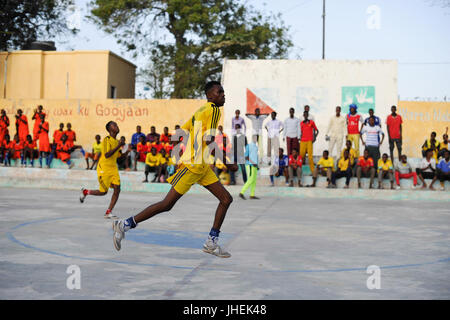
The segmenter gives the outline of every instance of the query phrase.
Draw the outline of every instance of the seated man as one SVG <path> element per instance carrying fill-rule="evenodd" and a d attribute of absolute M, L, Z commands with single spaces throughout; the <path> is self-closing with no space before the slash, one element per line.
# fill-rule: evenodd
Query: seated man
<path fill-rule="evenodd" d="M 275 158 L 275 162 L 273 166 L 272 166 L 270 170 L 271 175 L 270 173 L 271 186 L 274 186 L 274 174 L 276 178 L 277 177 L 284 175 L 285 179 L 286 185 L 288 185 L 288 160 L 289 162 L 288 156 L 283 154 L 284 151 L 283 148 L 279 148 L 279 154 L 277 158 Z"/>
<path fill-rule="evenodd" d="M 345 176 L 346 180 L 344 188 L 344 189 L 348 189 L 349 187 L 350 180 L 352 176 L 352 173 L 351 160 L 349 156 L 349 150 L 345 149 L 343 151 L 343 155 L 338 162 L 337 171 L 333 172 L 331 178 L 331 186 L 332 188 L 336 188 L 336 180 Z"/>
<path fill-rule="evenodd" d="M 400 160 L 400 162 L 396 164 L 395 178 L 397 186 L 396 187 L 397 190 L 400 189 L 400 179 L 408 179 L 412 177 L 413 179 L 413 184 L 412 188 L 415 189 L 417 185 L 417 173 L 413 171 L 411 165 L 408 163 L 406 155 L 401 155 Z"/>
<path fill-rule="evenodd" d="M 313 174 L 313 181 L 312 185 L 308 185 L 307 187 L 315 187 L 318 175 L 325 176 L 327 177 L 328 187 L 330 187 L 332 174 L 334 170 L 334 160 L 331 156 L 330 158 L 328 150 L 324 150 L 322 158 L 320 159 L 315 168 Z"/>
<path fill-rule="evenodd" d="M 292 187 L 294 186 L 294 175 L 296 175 L 298 180 L 298 187 L 302 187 L 303 186 L 301 182 L 302 174 L 302 159 L 299 155 L 298 150 L 294 148 L 293 150 L 292 148 L 292 153 L 289 157 L 289 161 L 288 174 L 290 182 L 289 186 Z"/>
<path fill-rule="evenodd" d="M 92 170 L 94 166 L 98 161 L 101 155 L 101 147 L 102 149 L 101 142 L 101 136 L 97 134 L 95 137 L 95 141 L 92 146 L 92 151 L 91 153 L 87 152 L 85 155 L 86 164 L 87 164 L 86 170 Z M 89 166 L 89 159 L 91 159 L 94 161 L 93 162 L 90 168 Z"/>
<path fill-rule="evenodd" d="M 10 140 L 10 138 L 9 134 L 4 134 L 4 139 L 1 146 L 0 147 L 0 153 L 2 156 L 3 162 L 5 166 L 11 166 L 11 162 L 10 160 L 13 154 L 14 150 L 14 142 Z"/>
<path fill-rule="evenodd" d="M 383 189 L 383 185 L 382 182 L 385 177 L 388 177 L 390 181 L 391 187 L 391 189 L 394 189 L 393 184 L 393 166 L 392 161 L 391 161 L 386 153 L 382 154 L 382 158 L 378 160 L 378 189 Z"/>
<path fill-rule="evenodd" d="M 27 159 L 30 159 L 30 163 L 33 168 L 34 166 L 34 159 L 38 159 L 39 157 L 39 153 L 37 149 L 37 146 L 36 141 L 33 140 L 31 135 L 27 135 L 26 140 L 24 143 L 24 158 L 25 166 L 27 166 Z M 56 149 L 55 147 L 55 151 L 56 153 Z"/>
<path fill-rule="evenodd" d="M 171 141 L 171 134 L 169 133 L 169 129 L 167 126 L 163 128 L 163 134 L 161 134 L 160 139 L 161 143 L 170 143 Z"/>
<path fill-rule="evenodd" d="M 357 164 L 356 175 L 357 175 L 358 183 L 358 188 L 361 188 L 361 177 L 370 177 L 370 180 L 369 189 L 371 189 L 373 185 L 373 182 L 376 170 L 375 169 L 373 160 L 369 155 L 369 151 L 365 148 L 363 156 L 359 157 Z"/>
<path fill-rule="evenodd" d="M 429 188 L 434 191 L 433 184 L 435 180 L 436 163 L 436 159 L 432 156 L 434 155 L 434 150 L 430 148 L 425 152 L 425 156 L 420 164 L 420 167 L 416 169 L 416 172 L 422 183 L 422 189 L 426 189 L 427 185 L 424 179 L 432 179 L 432 181 Z"/>
<path fill-rule="evenodd" d="M 168 175 L 168 170 L 167 170 L 169 162 L 169 158 L 164 148 L 162 148 L 158 154 L 159 162 L 159 169 L 157 173 L 156 183 L 157 182 L 161 182 L 165 183 L 167 179 Z"/>
<path fill-rule="evenodd" d="M 120 139 L 120 144 L 123 144 L 122 149 L 121 147 L 122 156 L 117 158 L 117 163 L 119 170 L 124 170 L 129 171 L 131 170 L 130 166 L 131 162 L 131 156 L 127 155 L 132 151 L 133 146 L 131 144 L 129 145 L 126 144 L 126 140 L 125 136 L 121 136 Z M 128 150 L 132 150 L 131 151 L 127 153 Z"/>
<path fill-rule="evenodd" d="M 352 176 L 356 175 L 355 174 L 356 168 L 356 161 L 354 160 L 357 160 L 356 150 L 353 148 L 352 147 L 352 141 L 348 140 L 346 142 L 346 147 L 342 150 L 341 154 L 341 158 L 344 158 L 344 151 L 347 150 L 349 154 L 350 164 L 350 165 L 352 169 Z"/>
<path fill-rule="evenodd" d="M 137 161 L 141 162 L 145 162 L 146 161 L 146 157 L 149 152 L 149 147 L 145 141 L 145 137 L 141 136 L 139 137 L 139 141 L 136 147 L 136 152 Z"/>
<path fill-rule="evenodd" d="M 19 162 L 20 159 L 21 163 L 21 166 L 24 167 L 23 150 L 23 143 L 20 139 L 19 135 L 17 134 L 14 135 L 14 139 L 12 142 L 12 156 L 11 158 L 15 160 L 15 165 L 17 166 Z"/>
<path fill-rule="evenodd" d="M 70 158 L 70 153 L 73 152 L 74 148 L 73 142 L 69 141 L 67 135 L 64 133 L 61 137 L 61 139 L 57 146 L 56 150 L 58 158 L 69 166 L 70 170 L 74 165 Z"/>
<path fill-rule="evenodd" d="M 445 190 L 445 184 L 444 186 L 445 181 L 450 181 L 450 151 L 447 149 L 444 153 L 444 158 L 440 160 L 439 164 L 437 166 L 437 174 L 436 178 L 439 179 L 441 187 L 441 191 Z"/>
<path fill-rule="evenodd" d="M 159 164 L 160 158 L 156 152 L 156 148 L 151 148 L 151 152 L 147 153 L 145 161 L 145 180 L 143 180 L 144 184 L 148 182 L 148 174 L 151 172 L 155 173 L 154 179 L 150 182 L 155 182 L 157 178 L 157 175 L 159 171 Z"/>

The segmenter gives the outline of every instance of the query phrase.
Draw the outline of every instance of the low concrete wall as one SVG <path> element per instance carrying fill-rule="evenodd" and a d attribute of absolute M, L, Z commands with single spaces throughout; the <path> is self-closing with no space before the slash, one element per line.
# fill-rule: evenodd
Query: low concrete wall
<path fill-rule="evenodd" d="M 285 187 L 284 178 L 277 178 L 275 187 L 269 187 L 269 177 L 261 176 L 258 180 L 256 191 L 256 196 L 261 196 L 313 198 L 346 198 L 393 200 L 450 201 L 448 193 L 450 189 L 450 183 L 446 182 L 445 191 L 410 190 L 412 180 L 401 180 L 401 190 L 367 190 L 369 179 L 362 179 L 363 189 L 357 189 L 357 180 L 353 178 L 350 185 L 350 189 L 343 189 L 344 179 L 337 180 L 338 189 L 326 189 L 326 180 L 323 176 L 318 179 L 316 188 Z M 95 170 L 42 169 L 37 168 L 0 167 L 0 187 L 7 188 L 29 188 L 79 190 L 83 187 L 90 189 L 98 189 L 97 175 Z M 164 183 L 142 183 L 144 176 L 143 171 L 120 171 L 122 192 L 148 192 L 165 193 L 170 190 L 170 184 Z M 239 176 L 236 186 L 226 186 L 232 195 L 238 195 L 242 186 L 242 181 Z M 207 189 L 195 184 L 189 193 L 198 194 L 208 194 Z M 302 179 L 304 185 L 312 183 L 312 176 L 307 176 Z M 439 182 L 435 182 L 435 188 L 439 189 Z M 389 182 L 385 179 L 384 184 L 388 188 Z M 377 188 L 377 181 L 373 184 Z M 5 192 L 4 188 L 0 192 Z"/>

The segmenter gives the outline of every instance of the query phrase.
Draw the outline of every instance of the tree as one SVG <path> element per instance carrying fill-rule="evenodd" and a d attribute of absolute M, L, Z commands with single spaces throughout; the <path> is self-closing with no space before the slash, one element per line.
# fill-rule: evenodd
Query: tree
<path fill-rule="evenodd" d="M 163 0 L 157 1 L 135 0 L 91 0 L 91 19 L 105 31 L 113 35 L 119 43 L 135 56 L 143 54 L 152 61 L 143 73 L 147 78 L 147 84 L 155 92 L 167 98 L 168 85 L 171 98 L 193 98 L 201 96 L 205 81 L 220 78 L 223 59 L 260 59 L 285 58 L 292 44 L 288 34 L 288 28 L 284 26 L 279 15 L 264 15 L 251 7 L 242 4 L 240 0 Z"/>
<path fill-rule="evenodd" d="M 73 4 L 73 0 L 1 0 L 0 19 L 0 51 L 19 49 L 27 46 L 40 37 L 48 40 L 58 34 L 68 32 L 77 33 L 77 29 L 67 27 L 65 18 L 67 8 Z"/>

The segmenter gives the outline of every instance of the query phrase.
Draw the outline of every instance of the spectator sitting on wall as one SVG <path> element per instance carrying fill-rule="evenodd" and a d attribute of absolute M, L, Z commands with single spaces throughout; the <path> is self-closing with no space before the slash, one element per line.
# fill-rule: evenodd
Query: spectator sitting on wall
<path fill-rule="evenodd" d="M 411 165 L 408 163 L 406 155 L 401 155 L 399 163 L 396 166 L 395 175 L 396 185 L 397 183 L 396 189 L 400 189 L 400 179 L 408 179 L 412 177 L 413 179 L 413 184 L 412 188 L 415 189 L 417 185 L 417 173 L 413 171 Z"/>
<path fill-rule="evenodd" d="M 37 145 L 36 141 L 33 140 L 31 134 L 27 135 L 26 141 L 24 143 L 24 151 L 25 167 L 27 167 L 27 162 L 28 158 L 30 161 L 30 165 L 34 168 L 34 159 L 36 159 L 39 157 L 39 153 L 37 149 Z M 56 151 L 56 146 L 55 148 L 55 153 Z"/>
<path fill-rule="evenodd" d="M 137 161 L 141 162 L 145 162 L 146 156 L 148 152 L 148 146 L 146 142 L 145 141 L 145 137 L 141 136 L 139 139 L 139 141 L 136 147 L 137 155 Z"/>
<path fill-rule="evenodd" d="M 15 133 L 12 146 L 13 147 L 12 152 L 12 156 L 11 158 L 15 160 L 15 165 L 17 166 L 19 162 L 20 159 L 21 161 L 21 166 L 24 167 L 23 150 L 23 143 L 20 139 L 19 135 Z"/>
<path fill-rule="evenodd" d="M 358 181 L 358 187 L 360 190 L 361 186 L 361 177 L 370 177 L 370 180 L 369 189 L 372 189 L 374 177 L 376 172 L 373 159 L 369 156 L 369 151 L 365 148 L 363 155 L 363 156 L 359 157 L 357 164 L 356 174 Z"/>
<path fill-rule="evenodd" d="M 378 189 L 383 189 L 383 183 L 382 185 L 383 180 L 386 176 L 390 179 L 391 189 L 394 189 L 393 182 L 393 166 L 392 161 L 391 161 L 386 153 L 382 154 L 382 158 L 378 160 Z"/>
<path fill-rule="evenodd" d="M 139 153 L 137 151 L 137 144 L 141 141 L 140 138 L 143 137 L 145 142 L 146 138 L 145 134 L 141 132 L 141 127 L 139 124 L 136 128 L 136 133 L 133 134 L 131 138 L 131 151 L 132 149 L 130 156 L 133 163 L 133 170 L 137 172 L 137 161 L 139 157 Z"/>
<path fill-rule="evenodd" d="M 169 129 L 167 126 L 163 128 L 163 134 L 161 134 L 160 138 L 160 142 L 163 143 L 171 143 L 171 134 L 169 133 Z"/>
<path fill-rule="evenodd" d="M 286 185 L 289 185 L 288 178 L 289 180 L 288 170 L 289 160 L 288 156 L 283 153 L 284 152 L 283 148 L 279 148 L 279 152 L 278 157 L 275 158 L 275 163 L 271 166 L 270 171 L 270 176 L 271 186 L 274 186 L 274 177 L 284 176 Z"/>
<path fill-rule="evenodd" d="M 92 151 L 91 153 L 87 152 L 85 155 L 86 165 L 87 165 L 86 170 L 92 170 L 94 166 L 98 161 L 101 155 L 102 146 L 101 143 L 101 136 L 97 134 L 95 137 L 95 141 L 92 145 Z M 93 160 L 91 167 L 89 167 L 89 159 Z"/>
<path fill-rule="evenodd" d="M 440 190 L 443 191 L 445 190 L 445 184 L 444 186 L 445 181 L 450 181 L 450 151 L 445 149 L 444 154 L 444 158 L 440 160 L 440 161 L 437 166 L 437 179 L 439 179 L 441 187 Z"/>
<path fill-rule="evenodd" d="M 63 134 L 59 143 L 56 149 L 58 158 L 69 166 L 69 170 L 70 169 L 74 166 L 74 164 L 71 160 L 70 156 L 71 152 L 75 149 L 72 142 L 68 140 L 67 134 Z"/>
<path fill-rule="evenodd" d="M 149 153 L 147 153 L 145 160 L 145 180 L 143 180 L 144 184 L 148 182 L 148 176 L 150 172 L 154 173 L 155 174 L 153 180 L 150 182 L 155 182 L 157 178 L 157 175 L 159 171 L 159 162 L 160 158 L 157 153 L 156 148 L 153 147 Z"/>
<path fill-rule="evenodd" d="M 0 154 L 2 157 L 3 164 L 6 166 L 11 166 L 11 162 L 10 159 L 13 153 L 14 149 L 13 144 L 14 146 L 14 142 L 10 140 L 10 138 L 9 134 L 4 135 L 4 139 L 2 144 L 0 147 Z"/>
<path fill-rule="evenodd" d="M 343 150 L 343 155 L 338 162 L 337 169 L 336 171 L 332 173 L 331 180 L 331 186 L 332 188 L 336 188 L 336 180 L 345 176 L 346 180 L 344 188 L 344 189 L 348 189 L 349 187 L 350 180 L 353 174 L 352 173 L 351 160 L 349 156 L 349 151 L 346 149 Z"/>
<path fill-rule="evenodd" d="M 341 153 L 341 157 L 339 158 L 344 158 L 344 153 L 347 149 L 349 155 L 350 163 L 350 165 L 352 169 L 352 176 L 356 175 L 355 174 L 356 168 L 356 163 L 355 158 L 357 161 L 358 157 L 356 155 L 356 151 L 353 147 L 352 149 L 352 142 L 349 140 L 347 140 L 346 143 L 346 148 L 343 149 Z"/>
<path fill-rule="evenodd" d="M 160 182 L 165 183 L 168 176 L 168 170 L 167 170 L 169 162 L 169 158 L 164 148 L 162 148 L 158 154 L 158 160 L 159 166 L 157 174 L 156 181 L 158 183 Z"/>
<path fill-rule="evenodd" d="M 161 135 L 156 132 L 156 128 L 155 126 L 151 126 L 150 131 L 146 138 L 146 142 L 151 142 L 149 143 L 155 142 L 158 137 L 159 140 L 160 136 Z"/>
<path fill-rule="evenodd" d="M 430 139 L 427 139 L 422 146 L 422 156 L 425 157 L 428 150 L 431 149 L 433 152 L 432 156 L 436 161 L 437 163 L 437 155 L 440 149 L 440 143 L 437 139 L 436 141 L 436 132 L 432 132 L 430 136 Z"/>
<path fill-rule="evenodd" d="M 288 174 L 290 183 L 289 186 L 292 187 L 294 186 L 294 177 L 296 174 L 298 181 L 298 187 L 302 187 L 303 186 L 301 182 L 302 174 L 302 167 L 303 163 L 302 159 L 299 154 L 297 149 L 293 147 L 291 155 L 289 157 L 289 161 Z"/>
<path fill-rule="evenodd" d="M 120 140 L 120 144 L 122 144 L 121 152 L 122 156 L 117 158 L 117 163 L 119 170 L 123 170 L 124 169 L 127 171 L 131 170 L 130 167 L 131 160 L 131 156 L 127 154 L 131 153 L 132 148 L 131 144 L 129 145 L 126 144 L 126 140 L 125 136 L 121 136 Z"/>
<path fill-rule="evenodd" d="M 422 183 L 422 189 L 426 189 L 427 185 L 424 179 L 432 179 L 432 181 L 429 188 L 434 191 L 433 185 L 436 175 L 436 161 L 434 157 L 433 158 L 434 153 L 434 149 L 429 149 L 425 151 L 425 156 L 422 160 L 420 164 L 419 168 L 416 169 L 416 172 L 420 179 Z"/>
<path fill-rule="evenodd" d="M 313 182 L 311 185 L 307 185 L 307 187 L 315 187 L 318 175 L 325 176 L 327 177 L 328 186 L 326 187 L 330 187 L 332 174 L 334 170 L 334 161 L 332 157 L 329 157 L 329 153 L 328 149 L 323 151 L 323 155 L 322 157 L 317 164 L 316 167 L 313 172 Z"/>

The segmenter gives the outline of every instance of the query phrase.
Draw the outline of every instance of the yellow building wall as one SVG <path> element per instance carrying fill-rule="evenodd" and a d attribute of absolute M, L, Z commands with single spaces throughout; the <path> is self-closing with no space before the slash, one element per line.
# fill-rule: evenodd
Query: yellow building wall
<path fill-rule="evenodd" d="M 18 109 L 22 109 L 28 118 L 30 132 L 35 122 L 31 118 L 35 109 L 39 104 L 43 105 L 50 127 L 50 138 L 61 122 L 66 125 L 69 121 L 77 135 L 77 144 L 82 145 L 85 149 L 90 150 L 96 134 L 100 134 L 103 139 L 107 134 L 105 127 L 106 123 L 111 120 L 116 121 L 120 129 L 119 137 L 123 135 L 128 143 L 132 142 L 131 137 L 136 131 L 136 126 L 141 125 L 143 133 L 148 134 L 151 126 L 155 126 L 158 133 L 162 133 L 165 126 L 169 127 L 169 131 L 173 132 L 176 124 L 182 125 L 191 118 L 194 112 L 204 104 L 207 100 L 145 100 L 123 99 L 79 100 L 74 99 L 50 100 L 24 99 L 0 99 L 0 109 L 5 109 L 10 120 L 11 124 L 9 128 L 10 133 L 15 134 L 15 115 Z"/>
<path fill-rule="evenodd" d="M 403 121 L 403 153 L 410 157 L 414 157 L 418 158 L 422 157 L 421 152 L 421 147 L 426 139 L 429 139 L 431 132 L 435 131 L 437 134 L 437 140 L 442 142 L 442 135 L 445 133 L 446 127 L 450 127 L 450 102 L 426 102 L 404 101 L 399 101 L 397 106 L 398 112 L 402 117 Z"/>
<path fill-rule="evenodd" d="M 117 98 L 134 98 L 135 92 L 135 66 L 129 62 L 108 51 L 72 51 L 66 52 L 32 50 L 28 51 L 17 51 L 10 53 L 0 52 L 0 98 L 25 99 L 107 99 L 111 82 L 114 82 L 118 91 Z M 7 57 L 7 66 L 6 89 L 4 84 L 5 74 L 5 62 Z"/>

